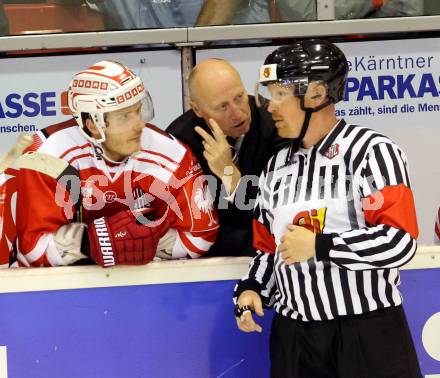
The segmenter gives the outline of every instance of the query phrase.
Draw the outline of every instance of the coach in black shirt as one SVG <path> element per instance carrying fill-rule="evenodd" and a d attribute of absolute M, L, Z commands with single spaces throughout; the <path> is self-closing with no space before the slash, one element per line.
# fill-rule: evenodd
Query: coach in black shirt
<path fill-rule="evenodd" d="M 258 188 L 258 178 L 270 157 L 284 142 L 277 135 L 273 120 L 267 111 L 256 107 L 254 97 L 248 95 L 238 73 L 227 61 L 219 59 L 208 59 L 196 65 L 189 76 L 189 84 L 192 109 L 185 113 L 170 124 L 167 131 L 188 145 L 198 160 L 207 176 L 212 175 L 209 184 L 218 209 L 220 229 L 215 243 L 208 252 L 208 256 L 224 256 L 255 255 L 255 250 L 252 246 L 252 211 Z"/>

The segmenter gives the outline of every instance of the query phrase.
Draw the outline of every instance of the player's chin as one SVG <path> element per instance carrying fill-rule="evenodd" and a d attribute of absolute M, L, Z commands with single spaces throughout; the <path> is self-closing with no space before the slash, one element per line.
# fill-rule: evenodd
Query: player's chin
<path fill-rule="evenodd" d="M 131 141 L 131 142 L 126 144 L 125 148 L 124 155 L 129 156 L 140 151 L 141 149 L 141 145 L 139 141 Z"/>
<path fill-rule="evenodd" d="M 284 127 L 277 127 L 277 132 L 280 137 L 285 138 L 291 138 L 290 133 L 288 129 Z"/>
<path fill-rule="evenodd" d="M 130 140 L 130 143 L 132 146 L 140 148 L 141 144 L 141 143 L 139 138 L 134 138 Z"/>

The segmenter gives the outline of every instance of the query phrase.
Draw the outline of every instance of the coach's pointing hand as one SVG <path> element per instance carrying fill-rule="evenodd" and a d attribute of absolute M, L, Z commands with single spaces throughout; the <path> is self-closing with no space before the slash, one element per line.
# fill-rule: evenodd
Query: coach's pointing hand
<path fill-rule="evenodd" d="M 203 154 L 211 170 L 217 177 L 221 179 L 229 194 L 235 191 L 235 189 L 241 177 L 241 174 L 238 168 L 233 162 L 231 147 L 228 142 L 225 135 L 215 120 L 211 118 L 209 122 L 212 133 L 211 135 L 199 126 L 195 126 L 195 130 L 203 139 L 204 150 Z"/>

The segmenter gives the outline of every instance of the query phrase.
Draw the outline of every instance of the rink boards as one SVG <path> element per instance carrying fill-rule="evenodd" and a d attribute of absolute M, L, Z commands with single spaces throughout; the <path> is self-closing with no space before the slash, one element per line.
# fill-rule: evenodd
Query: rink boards
<path fill-rule="evenodd" d="M 107 270 L 95 266 L 37 269 L 1 270 L 3 292 L 0 296 L 0 322 L 2 330 L 0 340 L 0 377 L 64 377 L 241 377 L 268 377 L 268 341 L 272 314 L 269 310 L 261 321 L 264 330 L 263 334 L 245 334 L 237 330 L 232 312 L 231 295 L 235 282 L 247 269 L 248 258 L 214 258 L 203 260 L 153 263 L 144 267 L 123 267 Z M 402 290 L 405 307 L 423 372 L 427 377 L 440 373 L 440 345 L 438 334 L 426 335 L 426 329 L 433 333 L 439 331 L 440 299 L 437 289 L 440 285 L 440 252 L 433 247 L 420 250 L 417 256 L 402 273 Z"/>

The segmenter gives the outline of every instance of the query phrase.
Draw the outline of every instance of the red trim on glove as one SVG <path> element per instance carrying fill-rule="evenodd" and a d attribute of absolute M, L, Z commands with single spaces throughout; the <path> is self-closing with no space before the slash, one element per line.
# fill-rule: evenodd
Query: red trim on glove
<path fill-rule="evenodd" d="M 409 233 L 415 240 L 418 235 L 418 228 L 413 195 L 411 189 L 402 184 L 395 186 L 388 186 L 377 192 L 362 200 L 363 202 L 364 213 L 367 224 L 372 225 L 385 224 Z"/>
<path fill-rule="evenodd" d="M 375 9 L 373 10 L 377 10 L 383 6 L 383 0 L 372 0 L 372 7 Z"/>

